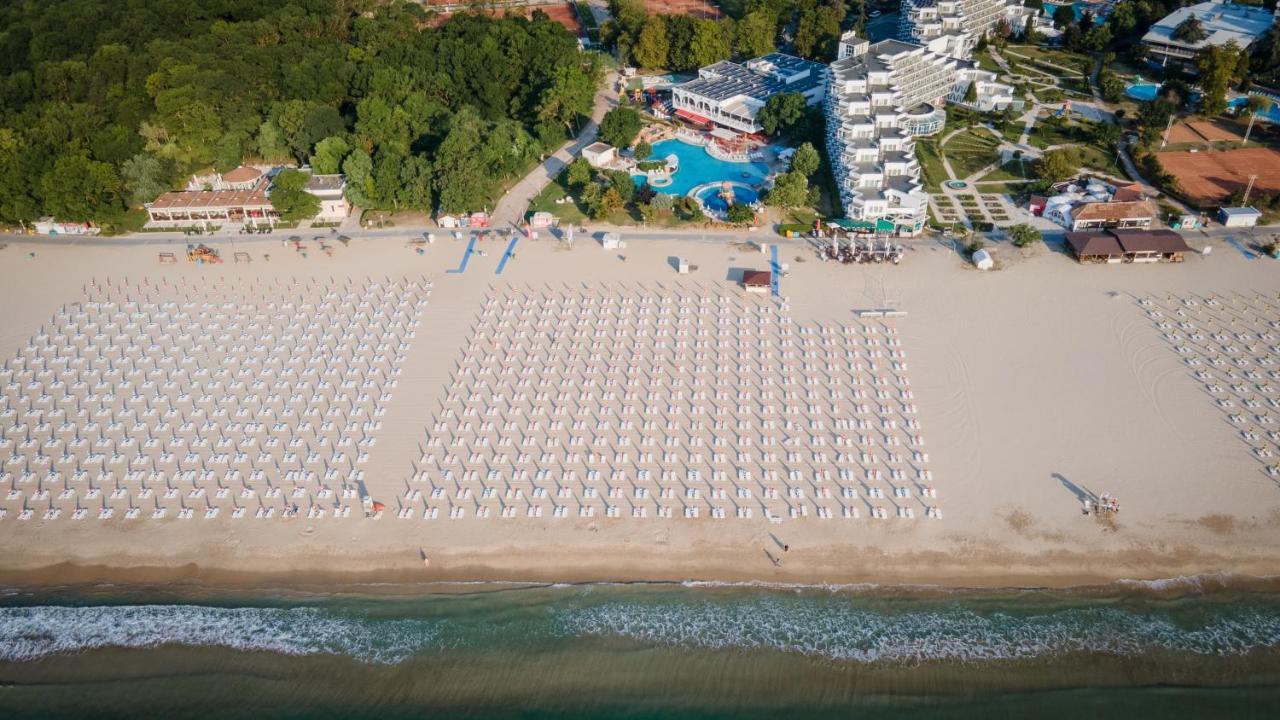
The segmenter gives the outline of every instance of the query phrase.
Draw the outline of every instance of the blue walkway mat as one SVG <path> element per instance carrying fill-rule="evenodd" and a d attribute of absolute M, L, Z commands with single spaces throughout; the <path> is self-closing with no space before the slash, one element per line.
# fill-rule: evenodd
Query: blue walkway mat
<path fill-rule="evenodd" d="M 1226 240 L 1244 255 L 1246 259 L 1252 260 L 1257 258 L 1258 256 L 1250 250 L 1237 239 L 1228 237 Z"/>
<path fill-rule="evenodd" d="M 495 274 L 501 274 L 508 260 L 513 256 L 514 250 L 520 236 L 514 236 L 510 241 L 498 265 L 497 266 Z"/>
<path fill-rule="evenodd" d="M 461 262 L 458 268 L 452 270 L 448 270 L 447 273 L 461 273 L 465 272 L 469 260 L 473 252 L 476 241 L 476 237 L 472 236 L 468 243 L 468 244 Z"/>
<path fill-rule="evenodd" d="M 780 281 L 781 269 L 778 257 L 778 245 L 775 243 L 770 245 L 771 253 L 771 292 L 774 297 L 780 295 Z"/>

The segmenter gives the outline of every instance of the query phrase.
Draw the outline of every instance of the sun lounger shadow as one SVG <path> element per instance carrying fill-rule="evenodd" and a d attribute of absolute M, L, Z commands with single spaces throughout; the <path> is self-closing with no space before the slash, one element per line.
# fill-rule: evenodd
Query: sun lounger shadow
<path fill-rule="evenodd" d="M 1095 503 L 1098 501 L 1097 495 L 1091 491 L 1075 484 L 1059 473 L 1053 473 L 1052 477 L 1056 479 L 1068 490 L 1073 493 L 1078 501 L 1082 503 L 1087 499 Z"/>

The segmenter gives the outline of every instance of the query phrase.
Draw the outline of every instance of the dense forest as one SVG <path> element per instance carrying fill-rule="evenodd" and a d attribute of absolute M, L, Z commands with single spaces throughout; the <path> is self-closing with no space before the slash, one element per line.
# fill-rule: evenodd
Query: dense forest
<path fill-rule="evenodd" d="M 417 4 L 352 0 L 13 0 L 0 4 L 0 223 L 28 222 L 45 215 L 121 228 L 138 223 L 137 206 L 180 184 L 189 173 L 212 167 L 223 172 L 249 159 L 312 165 L 319 172 L 346 172 L 350 200 L 366 208 L 466 211 L 489 205 L 499 185 L 563 142 L 589 113 L 600 74 L 596 55 L 579 52 L 574 36 L 539 12 L 530 19 L 463 14 L 435 27 Z"/>
<path fill-rule="evenodd" d="M 648 15 L 642 0 L 610 0 L 612 19 L 602 29 L 602 40 L 624 60 L 644 68 L 687 71 L 732 57 L 756 57 L 781 49 L 806 58 L 824 61 L 833 60 L 841 29 L 861 28 L 866 19 L 863 0 L 747 0 L 743 2 L 721 2 L 728 15 L 717 20 L 697 18 L 686 15 Z"/>

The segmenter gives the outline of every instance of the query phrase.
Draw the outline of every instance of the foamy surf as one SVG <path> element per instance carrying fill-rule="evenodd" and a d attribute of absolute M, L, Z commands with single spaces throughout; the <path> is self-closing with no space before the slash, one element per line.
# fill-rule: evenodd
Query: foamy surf
<path fill-rule="evenodd" d="M 1110 607 L 1082 608 L 1027 615 L 1004 612 L 977 612 L 958 604 L 942 609 L 889 612 L 827 602 L 772 599 L 746 602 L 670 604 L 659 607 L 641 604 L 599 606 L 561 614 L 560 624 L 570 633 L 624 637 L 646 642 L 702 649 L 767 649 L 863 663 L 973 662 L 1032 659 L 1078 652 L 1131 656 L 1156 651 L 1171 651 L 1205 655 L 1230 656 L 1280 646 L 1280 613 L 1242 608 L 1219 608 L 1195 615 L 1203 620 L 1194 625 L 1165 616 Z"/>
<path fill-rule="evenodd" d="M 80 652 L 100 648 L 147 648 L 165 645 L 218 646 L 247 651 L 267 651 L 291 655 L 343 654 L 365 662 L 396 663 L 431 646 L 437 635 L 432 625 L 414 620 L 369 620 L 358 617 L 337 615 L 313 608 L 223 608 L 182 605 L 148 605 L 140 606 L 0 608 L 0 661 L 29 661 L 56 654 Z"/>
<path fill-rule="evenodd" d="M 1120 657 L 1169 652 L 1200 656 L 1232 657 L 1280 647 L 1280 602 L 1270 599 L 1221 601 L 1202 599 L 1174 602 L 1067 599 L 1043 596 L 907 599 L 801 590 L 655 588 L 593 587 L 547 588 L 527 592 L 438 597 L 412 601 L 345 601 L 340 605 L 229 608 L 192 605 L 33 606 L 0 608 L 0 661 L 19 662 L 104 648 L 150 648 L 168 645 L 220 647 L 294 655 L 336 654 L 367 663 L 399 664 L 416 656 L 458 648 L 537 651 L 547 641 L 606 638 L 692 650 L 759 649 L 858 663 L 986 662 L 1043 658 L 1075 653 L 1100 653 Z"/>

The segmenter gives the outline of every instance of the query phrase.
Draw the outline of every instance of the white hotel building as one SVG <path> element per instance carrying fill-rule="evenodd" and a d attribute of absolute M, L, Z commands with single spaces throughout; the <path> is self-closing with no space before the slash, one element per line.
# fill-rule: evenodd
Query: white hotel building
<path fill-rule="evenodd" d="M 841 37 L 838 58 L 831 66 L 826 102 L 828 154 L 846 218 L 867 223 L 884 219 L 892 222 L 896 235 L 916 235 L 927 223 L 928 193 L 924 191 L 912 137 L 941 131 L 946 117 L 942 104 L 957 86 L 960 61 L 915 44 L 886 39 L 873 45 L 849 32 Z"/>
<path fill-rule="evenodd" d="M 712 122 L 745 133 L 757 133 L 763 131 L 755 119 L 757 113 L 773 95 L 784 93 L 802 93 L 810 106 L 821 102 L 826 88 L 826 65 L 781 53 L 771 53 L 742 63 L 722 61 L 700 69 L 698 78 L 674 87 L 672 91 L 672 105 L 677 115 L 698 123 Z"/>
<path fill-rule="evenodd" d="M 1010 19 L 1012 30 L 1021 31 L 1020 14 L 1010 10 L 1022 11 L 1021 5 L 1012 5 L 1006 0 L 901 0 L 899 36 L 904 40 L 930 46 L 937 52 L 961 59 L 968 58 L 978 38 L 990 33 L 1002 19 Z M 943 41 L 941 46 L 933 44 L 937 40 Z"/>

